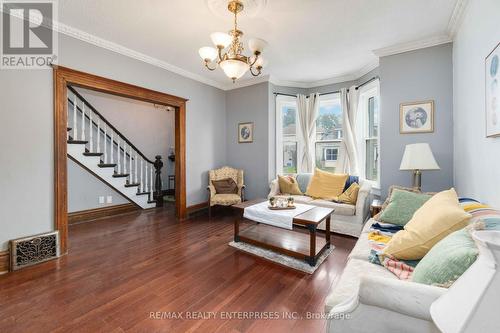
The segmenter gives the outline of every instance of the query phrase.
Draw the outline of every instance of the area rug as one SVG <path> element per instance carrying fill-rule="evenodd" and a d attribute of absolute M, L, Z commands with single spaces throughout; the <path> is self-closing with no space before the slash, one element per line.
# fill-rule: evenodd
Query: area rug
<path fill-rule="evenodd" d="M 333 251 L 335 247 L 333 245 L 328 249 L 319 257 L 315 266 L 311 266 L 307 263 L 305 261 L 288 256 L 280 254 L 270 250 L 265 249 L 242 242 L 235 242 L 233 241 L 228 244 L 235 248 L 254 255 L 287 267 L 304 272 L 312 275 L 315 271 L 323 262 Z"/>

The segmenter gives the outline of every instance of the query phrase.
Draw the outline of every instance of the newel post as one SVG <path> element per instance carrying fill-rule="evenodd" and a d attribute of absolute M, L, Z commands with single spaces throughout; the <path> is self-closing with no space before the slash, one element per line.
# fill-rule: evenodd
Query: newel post
<path fill-rule="evenodd" d="M 154 164 L 156 177 L 155 186 L 154 198 L 156 199 L 156 206 L 158 207 L 162 207 L 163 205 L 162 181 L 161 178 L 161 168 L 163 167 L 163 163 L 161 160 L 161 156 L 157 154 Z"/>

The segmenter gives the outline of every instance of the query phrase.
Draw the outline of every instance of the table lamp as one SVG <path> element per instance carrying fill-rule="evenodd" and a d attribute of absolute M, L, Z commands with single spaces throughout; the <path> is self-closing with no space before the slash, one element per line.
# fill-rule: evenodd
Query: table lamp
<path fill-rule="evenodd" d="M 455 282 L 445 294 L 431 304 L 430 313 L 435 324 L 442 333 L 479 333 L 500 332 L 500 319 L 497 314 L 500 307 L 500 275 L 499 271 L 500 257 L 500 231 L 487 230 L 473 231 L 472 237 L 479 248 L 479 257 Z"/>
<path fill-rule="evenodd" d="M 412 144 L 406 145 L 400 167 L 400 170 L 408 170 L 413 171 L 413 179 L 412 184 L 413 188 L 420 190 L 421 188 L 421 170 L 439 170 L 440 168 L 437 163 L 435 159 L 431 149 L 428 143 L 416 143 Z"/>

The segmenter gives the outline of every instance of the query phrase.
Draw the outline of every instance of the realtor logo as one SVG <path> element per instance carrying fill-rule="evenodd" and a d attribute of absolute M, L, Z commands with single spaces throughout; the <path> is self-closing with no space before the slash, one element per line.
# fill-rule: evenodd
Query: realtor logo
<path fill-rule="evenodd" d="M 2 37 L 1 58 L 0 69 L 43 69 L 49 67 L 56 57 L 56 49 L 57 39 L 53 30 L 53 23 L 57 13 L 54 1 L 22 1 L 0 0 L 2 15 Z"/>

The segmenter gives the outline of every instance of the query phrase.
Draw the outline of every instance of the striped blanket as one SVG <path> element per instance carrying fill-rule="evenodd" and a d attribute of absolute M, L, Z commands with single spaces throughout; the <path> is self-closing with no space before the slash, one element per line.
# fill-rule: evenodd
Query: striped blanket
<path fill-rule="evenodd" d="M 418 260 L 409 261 L 407 260 L 399 260 L 395 258 L 384 255 L 380 255 L 383 251 L 386 245 L 394 234 L 403 228 L 394 225 L 380 222 L 373 224 L 368 235 L 368 239 L 371 251 L 368 260 L 375 264 L 381 265 L 385 267 L 400 279 L 405 280 L 410 280 L 414 267 L 418 264 Z M 494 209 L 471 198 L 460 198 L 459 202 L 463 209 L 472 215 L 469 225 L 476 230 L 486 229 L 491 230 L 500 230 L 500 211 Z"/>
<path fill-rule="evenodd" d="M 370 229 L 370 233 L 368 235 L 368 240 L 370 247 L 370 254 L 368 260 L 372 263 L 383 266 L 402 280 L 410 280 L 414 268 L 418 263 L 418 261 L 403 260 L 399 260 L 393 257 L 385 255 L 383 256 L 379 256 L 383 251 L 386 245 L 395 233 L 403 229 L 402 227 L 391 224 L 378 222 L 373 224 Z"/>

